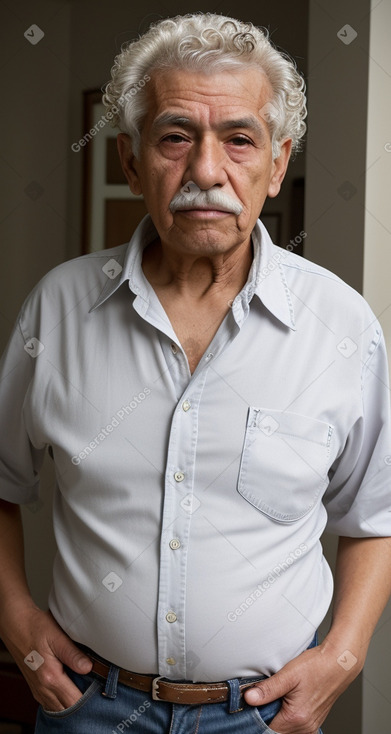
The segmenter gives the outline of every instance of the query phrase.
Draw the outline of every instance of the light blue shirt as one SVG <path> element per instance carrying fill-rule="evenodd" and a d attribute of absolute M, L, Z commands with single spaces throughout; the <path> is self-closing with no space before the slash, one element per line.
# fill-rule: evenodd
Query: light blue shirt
<path fill-rule="evenodd" d="M 274 245 L 260 222 L 253 231 L 254 260 L 249 276 L 193 374 L 168 318 L 141 268 L 142 248 L 157 235 L 148 216 L 128 244 L 63 263 L 45 276 L 26 300 L 1 365 L 0 399 L 1 469 L 0 497 L 20 504 L 37 500 L 39 470 L 47 445 L 52 447 L 57 480 L 54 502 L 54 527 L 58 548 L 49 603 L 53 615 L 69 635 L 123 668 L 175 678 L 210 681 L 275 672 L 309 644 L 327 610 L 332 596 L 332 579 L 319 539 L 327 523 L 330 532 L 355 537 L 391 535 L 390 493 L 391 457 L 388 376 L 383 336 L 378 322 L 363 298 L 330 272 Z"/>

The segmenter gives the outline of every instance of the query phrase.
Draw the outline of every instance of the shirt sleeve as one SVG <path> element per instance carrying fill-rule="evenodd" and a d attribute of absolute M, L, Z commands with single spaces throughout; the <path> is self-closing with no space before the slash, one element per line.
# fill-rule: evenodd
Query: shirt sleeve
<path fill-rule="evenodd" d="M 35 501 L 39 494 L 39 471 L 42 465 L 46 447 L 32 445 L 26 425 L 25 414 L 26 398 L 34 375 L 35 363 L 42 347 L 38 339 L 24 337 L 18 319 L 0 363 L 0 498 L 13 503 L 22 504 Z"/>
<path fill-rule="evenodd" d="M 350 537 L 364 537 L 391 536 L 391 442 L 389 377 L 386 350 L 383 335 L 378 324 L 379 338 L 375 349 L 364 366 L 362 382 L 362 407 L 361 414 L 349 434 L 343 452 L 332 468 L 330 484 L 323 499 L 328 515 L 327 530 L 332 533 Z"/>

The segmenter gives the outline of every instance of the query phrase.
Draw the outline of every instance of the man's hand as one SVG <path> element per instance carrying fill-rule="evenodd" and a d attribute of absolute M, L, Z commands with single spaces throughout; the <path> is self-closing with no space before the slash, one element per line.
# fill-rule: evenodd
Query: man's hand
<path fill-rule="evenodd" d="M 56 622 L 51 614 L 36 607 L 30 594 L 25 574 L 24 565 L 23 530 L 20 510 L 17 505 L 0 500 L 0 636 L 11 653 L 27 681 L 36 700 L 46 709 L 52 711 L 59 711 L 72 705 L 81 697 L 81 692 L 73 683 L 63 669 L 63 663 L 79 674 L 87 674 L 90 670 L 93 664 L 73 643 Z"/>
<path fill-rule="evenodd" d="M 79 700 L 82 694 L 70 679 L 63 669 L 63 663 L 79 674 L 88 674 L 93 664 L 70 639 L 56 622 L 50 612 L 45 612 L 32 605 L 30 605 L 21 612 L 12 614 L 12 621 L 9 615 L 7 623 L 2 625 L 2 638 L 25 677 L 34 697 L 48 711 L 60 711 L 71 706 Z"/>
<path fill-rule="evenodd" d="M 317 734 L 319 729 L 329 712 L 335 701 L 348 686 L 360 671 L 361 667 L 357 661 L 347 672 L 337 660 L 338 654 L 329 647 L 326 651 L 322 645 L 304 652 L 286 665 L 277 673 L 269 678 L 256 684 L 245 692 L 244 697 L 249 705 L 260 706 L 283 697 L 283 703 L 279 712 L 268 725 L 271 729 L 280 734 Z"/>

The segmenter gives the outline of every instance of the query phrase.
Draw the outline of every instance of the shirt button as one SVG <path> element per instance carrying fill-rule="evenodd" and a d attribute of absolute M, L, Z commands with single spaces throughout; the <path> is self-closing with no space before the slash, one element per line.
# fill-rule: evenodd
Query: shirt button
<path fill-rule="evenodd" d="M 180 482 L 181 482 L 184 480 L 185 476 L 185 474 L 179 471 L 175 473 L 174 476 L 175 481 Z"/>
<path fill-rule="evenodd" d="M 181 545 L 180 541 L 178 539 L 174 538 L 169 543 L 170 548 L 174 550 L 178 549 Z"/>
<path fill-rule="evenodd" d="M 177 354 L 178 350 L 178 349 L 175 343 L 171 343 L 171 350 L 174 355 Z"/>
<path fill-rule="evenodd" d="M 183 411 L 187 412 L 190 408 L 191 406 L 191 402 L 190 404 L 189 400 L 185 400 L 182 405 L 182 407 Z"/>
<path fill-rule="evenodd" d="M 170 665 L 174 665 L 176 664 L 176 660 L 174 658 L 170 657 L 166 659 L 166 662 Z"/>
<path fill-rule="evenodd" d="M 177 615 L 173 612 L 168 612 L 166 615 L 166 620 L 170 623 L 174 623 L 176 620 L 177 622 Z"/>

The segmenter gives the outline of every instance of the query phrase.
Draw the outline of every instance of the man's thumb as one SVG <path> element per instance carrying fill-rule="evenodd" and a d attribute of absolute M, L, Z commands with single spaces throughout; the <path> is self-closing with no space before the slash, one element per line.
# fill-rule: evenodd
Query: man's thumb
<path fill-rule="evenodd" d="M 64 637 L 58 645 L 56 646 L 55 653 L 61 662 L 70 668 L 75 672 L 82 674 L 86 674 L 91 671 L 92 663 L 91 659 L 84 654 L 69 638 Z"/>
<path fill-rule="evenodd" d="M 258 706 L 269 703 L 283 697 L 287 693 L 288 687 L 283 677 L 277 673 L 269 678 L 253 685 L 252 687 L 245 691 L 244 698 L 249 705 Z"/>

